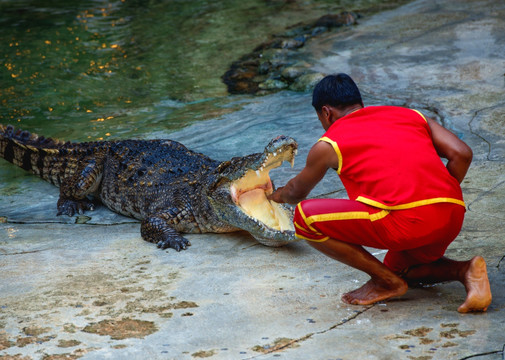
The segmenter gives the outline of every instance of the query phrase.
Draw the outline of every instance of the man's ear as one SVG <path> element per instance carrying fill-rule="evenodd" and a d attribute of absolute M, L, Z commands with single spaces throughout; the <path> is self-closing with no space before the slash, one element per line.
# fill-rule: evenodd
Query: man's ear
<path fill-rule="evenodd" d="M 327 121 L 331 114 L 331 110 L 328 105 L 323 105 L 321 109 L 321 113 Z"/>
<path fill-rule="evenodd" d="M 341 117 L 341 115 L 338 109 L 327 105 L 322 107 L 322 110 L 323 116 L 329 126 L 330 126 L 337 120 Z"/>
<path fill-rule="evenodd" d="M 331 116 L 331 112 L 328 106 L 323 106 L 319 112 L 318 111 L 318 116 L 322 126 L 326 131 L 331 126 L 331 122 L 330 120 Z"/>

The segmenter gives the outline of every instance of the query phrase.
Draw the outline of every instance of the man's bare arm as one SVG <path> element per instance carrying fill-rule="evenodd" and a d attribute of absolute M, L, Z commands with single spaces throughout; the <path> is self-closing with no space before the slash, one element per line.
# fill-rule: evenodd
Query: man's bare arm
<path fill-rule="evenodd" d="M 306 165 L 297 176 L 288 181 L 286 185 L 278 189 L 267 198 L 280 203 L 285 203 L 296 204 L 305 198 L 323 177 L 329 168 L 338 168 L 338 157 L 330 144 L 320 141 L 312 147 L 307 157 Z"/>
<path fill-rule="evenodd" d="M 448 159 L 447 168 L 450 174 L 457 179 L 460 184 L 462 182 L 470 166 L 473 156 L 471 148 L 454 134 L 439 124 L 434 120 L 427 117 L 427 121 L 431 129 L 432 135 L 432 140 L 437 153 L 442 157 Z"/>

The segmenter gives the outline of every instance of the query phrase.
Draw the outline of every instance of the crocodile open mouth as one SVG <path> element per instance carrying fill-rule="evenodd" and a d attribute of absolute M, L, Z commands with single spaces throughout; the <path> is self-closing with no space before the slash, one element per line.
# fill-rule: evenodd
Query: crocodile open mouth
<path fill-rule="evenodd" d="M 267 196 L 273 192 L 273 186 L 269 174 L 270 170 L 279 167 L 284 161 L 288 161 L 293 168 L 295 155 L 297 151 L 294 147 L 285 147 L 275 152 L 268 154 L 260 167 L 256 170 L 248 170 L 243 177 L 231 183 L 230 192 L 234 202 L 245 214 L 261 222 L 265 225 L 274 230 L 283 231 L 289 230 L 294 231 L 292 220 L 292 213 L 285 207 L 273 201 L 268 200 Z"/>

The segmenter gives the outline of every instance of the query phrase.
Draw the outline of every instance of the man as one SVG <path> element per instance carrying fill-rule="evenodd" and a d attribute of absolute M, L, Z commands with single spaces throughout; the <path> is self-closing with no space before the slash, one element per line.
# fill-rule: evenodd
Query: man
<path fill-rule="evenodd" d="M 468 295 L 465 302 L 458 308 L 458 312 L 485 311 L 491 302 L 491 293 L 484 258 L 477 256 L 467 261 L 454 261 L 443 256 L 447 247 L 461 231 L 465 210 L 460 184 L 468 170 L 473 156 L 470 148 L 456 136 L 433 120 L 414 110 L 390 106 L 376 106 L 364 107 L 360 93 L 354 81 L 345 73 L 325 77 L 314 89 L 312 104 L 326 133 L 310 150 L 305 167 L 299 174 L 269 196 L 270 200 L 283 203 L 297 204 L 294 220 L 296 236 L 307 240 L 310 245 L 330 257 L 367 273 L 372 278 L 361 287 L 342 296 L 345 303 L 366 305 L 404 294 L 408 288 L 408 283 L 432 283 L 457 280 L 464 284 Z M 339 175 L 350 199 L 321 199 L 303 200 L 330 168 L 335 169 Z M 363 246 L 388 249 L 383 263 L 365 250 Z M 447 158 L 448 162 L 445 166 L 439 157 Z"/>

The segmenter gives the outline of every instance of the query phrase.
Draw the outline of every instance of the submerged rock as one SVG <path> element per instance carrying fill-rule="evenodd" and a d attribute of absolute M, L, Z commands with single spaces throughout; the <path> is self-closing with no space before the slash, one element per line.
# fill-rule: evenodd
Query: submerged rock
<path fill-rule="evenodd" d="M 339 14 L 325 15 L 308 25 L 298 24 L 288 29 L 282 34 L 275 35 L 269 40 L 256 47 L 252 52 L 243 56 L 238 60 L 232 63 L 229 69 L 221 78 L 226 85 L 230 94 L 262 94 L 280 90 L 288 87 L 295 91 L 309 91 L 318 80 L 322 74 L 311 73 L 308 69 L 310 65 L 306 64 L 295 64 L 294 57 L 296 50 L 304 46 L 307 40 L 335 28 L 355 24 L 359 16 L 351 12 L 343 12 Z"/>
<path fill-rule="evenodd" d="M 310 68 L 310 64 L 309 64 L 305 62 L 299 62 L 289 66 L 283 68 L 282 72 L 281 73 L 282 78 L 289 80 L 287 81 L 292 81 L 302 75 L 307 73 L 308 72 Z"/>
<path fill-rule="evenodd" d="M 272 79 L 268 79 L 264 82 L 259 84 L 259 88 L 263 90 L 276 90 L 283 89 L 289 86 L 288 85 L 288 84 L 280 80 Z"/>
<path fill-rule="evenodd" d="M 324 78 L 325 74 L 315 72 L 311 73 L 304 74 L 296 78 L 293 83 L 289 87 L 289 89 L 295 91 L 304 92 L 309 91 L 314 88 L 317 83 Z"/>

